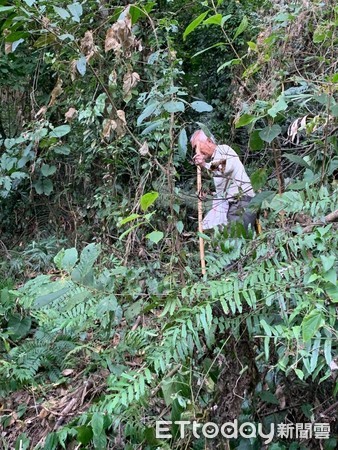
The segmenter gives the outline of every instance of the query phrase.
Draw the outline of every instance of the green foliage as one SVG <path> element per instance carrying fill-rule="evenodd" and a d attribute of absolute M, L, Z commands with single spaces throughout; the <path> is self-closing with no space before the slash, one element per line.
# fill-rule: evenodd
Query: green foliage
<path fill-rule="evenodd" d="M 14 411 L 20 422 L 20 433 L 11 447 L 45 449 L 83 447 L 103 449 L 119 445 L 125 448 L 169 448 L 168 444 L 155 439 L 155 419 L 192 420 L 214 414 L 217 420 L 226 416 L 219 397 L 227 398 L 234 407 L 242 395 L 244 403 L 236 411 L 241 422 L 248 419 L 280 422 L 305 417 L 313 422 L 320 405 L 338 393 L 334 378 L 337 354 L 337 224 L 325 222 L 325 216 L 337 208 L 337 77 L 331 62 L 334 51 L 337 8 L 315 2 L 301 4 L 253 2 L 150 2 L 141 0 L 127 7 L 122 3 L 71 2 L 67 5 L 54 2 L 26 0 L 0 6 L 0 25 L 3 32 L 0 68 L 4 107 L 0 115 L 0 175 L 2 278 L 10 276 L 20 280 L 16 286 L 11 281 L 0 284 L 0 392 L 5 398 L 22 389 L 34 393 L 34 405 L 25 412 Z M 240 229 L 196 234 L 195 168 L 189 163 L 189 135 L 197 126 L 229 142 L 230 135 L 237 152 L 243 153 L 254 190 L 259 191 L 252 202 L 253 209 L 262 209 L 263 233 L 243 237 Z M 57 426 L 38 447 L 30 430 L 22 428 L 48 395 L 54 398 L 56 386 L 72 391 L 77 382 L 86 386 L 97 376 L 100 382 L 82 396 L 83 413 L 65 413 L 63 427 Z M 296 386 L 306 396 L 297 412 L 282 398 Z M 196 242 L 198 236 L 205 240 L 207 273 L 201 280 Z M 181 440 L 175 430 L 170 448 L 205 447 L 202 441 Z M 12 415 L 0 419 L 5 430 L 11 427 Z M 296 220 L 301 212 L 309 225 L 304 229 Z M 235 448 L 248 446 L 245 440 L 230 443 Z M 276 442 L 271 447 L 284 449 L 284 444 Z M 76 372 L 73 379 L 66 377 L 70 370 Z M 261 441 L 249 443 L 260 449 Z"/>

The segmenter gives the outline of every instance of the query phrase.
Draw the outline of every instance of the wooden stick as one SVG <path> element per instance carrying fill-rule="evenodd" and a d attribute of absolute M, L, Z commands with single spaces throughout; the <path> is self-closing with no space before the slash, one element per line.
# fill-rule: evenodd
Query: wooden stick
<path fill-rule="evenodd" d="M 203 219 L 203 213 L 201 196 L 202 190 L 202 186 L 201 167 L 197 165 L 197 181 L 198 203 L 198 229 L 199 233 L 203 233 L 203 227 L 202 223 Z M 206 274 L 205 258 L 204 247 L 204 241 L 202 237 L 200 235 L 199 239 L 200 259 L 201 263 L 202 275 Z"/>

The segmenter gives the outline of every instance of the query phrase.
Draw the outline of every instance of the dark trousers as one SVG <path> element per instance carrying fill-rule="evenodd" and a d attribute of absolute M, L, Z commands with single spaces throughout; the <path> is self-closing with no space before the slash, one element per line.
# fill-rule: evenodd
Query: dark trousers
<path fill-rule="evenodd" d="M 250 224 L 252 230 L 256 230 L 255 229 L 257 214 L 249 210 L 248 206 L 253 197 L 243 196 L 238 201 L 229 203 L 229 209 L 227 217 L 229 223 L 238 221 L 242 223 L 247 232 Z"/>

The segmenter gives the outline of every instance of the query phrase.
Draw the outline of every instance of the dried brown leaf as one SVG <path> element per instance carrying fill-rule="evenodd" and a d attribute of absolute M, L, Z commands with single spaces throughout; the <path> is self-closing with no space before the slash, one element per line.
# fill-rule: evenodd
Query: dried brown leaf
<path fill-rule="evenodd" d="M 110 73 L 109 78 L 109 84 L 110 86 L 118 84 L 117 83 L 117 72 L 114 70 Z"/>
<path fill-rule="evenodd" d="M 61 78 L 58 78 L 57 82 L 54 88 L 51 93 L 51 97 L 49 102 L 48 107 L 52 106 L 55 104 L 56 100 L 63 92 L 62 86 L 63 82 Z"/>
<path fill-rule="evenodd" d="M 128 73 L 124 75 L 123 82 L 123 90 L 126 96 L 127 95 L 128 95 L 131 91 L 138 83 L 140 81 L 140 77 L 138 73 L 134 72 L 132 73 L 128 72 Z"/>
<path fill-rule="evenodd" d="M 124 53 L 126 56 L 130 56 L 131 50 L 136 49 L 140 49 L 141 45 L 136 39 L 132 32 L 131 25 L 131 18 L 126 8 L 125 13 L 126 13 L 124 19 L 120 19 L 115 23 L 112 26 L 107 32 L 105 42 L 105 53 L 113 49 L 117 56 L 120 56 Z M 127 8 L 129 9 L 129 5 Z"/>
<path fill-rule="evenodd" d="M 93 57 L 96 52 L 95 46 L 94 44 L 93 33 L 91 30 L 87 30 L 84 37 L 81 41 L 81 50 L 82 54 L 86 57 L 87 62 Z"/>
<path fill-rule="evenodd" d="M 75 81 L 75 80 L 77 76 L 77 60 L 73 60 L 73 62 L 72 60 L 70 65 L 71 73 L 71 80 L 74 81 Z"/>
<path fill-rule="evenodd" d="M 121 122 L 125 125 L 126 125 L 126 123 L 125 112 L 122 110 L 117 110 L 116 113 Z"/>
<path fill-rule="evenodd" d="M 12 43 L 10 42 L 5 42 L 5 54 L 8 54 L 12 52 Z"/>
<path fill-rule="evenodd" d="M 102 137 L 105 139 L 109 139 L 111 136 L 111 132 L 117 128 L 117 123 L 115 120 L 107 119 L 103 122 Z"/>
<path fill-rule="evenodd" d="M 145 156 L 149 154 L 149 147 L 147 141 L 145 141 L 141 147 L 140 146 L 139 151 L 140 155 Z"/>
<path fill-rule="evenodd" d="M 41 107 L 39 111 L 35 114 L 35 118 L 39 118 L 40 116 L 44 116 L 47 110 L 47 108 L 48 107 L 44 106 L 42 107 Z"/>
<path fill-rule="evenodd" d="M 66 121 L 70 121 L 74 119 L 78 111 L 74 108 L 72 107 L 65 113 L 65 117 Z"/>
<path fill-rule="evenodd" d="M 74 371 L 74 369 L 66 369 L 62 371 L 62 375 L 66 376 L 71 375 Z"/>

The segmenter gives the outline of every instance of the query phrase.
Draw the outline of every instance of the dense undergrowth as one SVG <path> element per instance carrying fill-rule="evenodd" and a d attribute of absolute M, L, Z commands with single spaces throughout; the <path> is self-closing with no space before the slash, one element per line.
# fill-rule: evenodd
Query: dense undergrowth
<path fill-rule="evenodd" d="M 337 445 L 337 216 L 338 194 L 336 178 L 338 163 L 337 128 L 337 7 L 332 1 L 225 2 L 141 1 L 127 7 L 124 2 L 69 2 L 19 0 L 0 3 L 0 21 L 3 37 L 0 59 L 2 109 L 0 115 L 1 154 L 0 163 L 0 253 L 0 343 L 1 449 L 147 449 L 166 448 L 287 449 L 334 449 Z M 195 175 L 187 139 L 195 127 L 209 127 L 220 142 L 230 143 L 242 157 L 257 195 L 251 206 L 259 211 L 263 233 L 244 235 L 242 229 L 218 230 L 205 235 L 207 276 L 200 276 L 197 227 Z M 157 420 L 224 423 L 236 420 L 269 427 L 280 424 L 330 424 L 330 439 L 301 435 L 277 436 L 267 445 L 261 436 L 228 439 L 196 437 L 190 424 L 183 438 L 177 425 L 171 427 L 171 439 L 156 439 Z M 206 209 L 210 200 L 211 180 L 205 176 Z"/>

